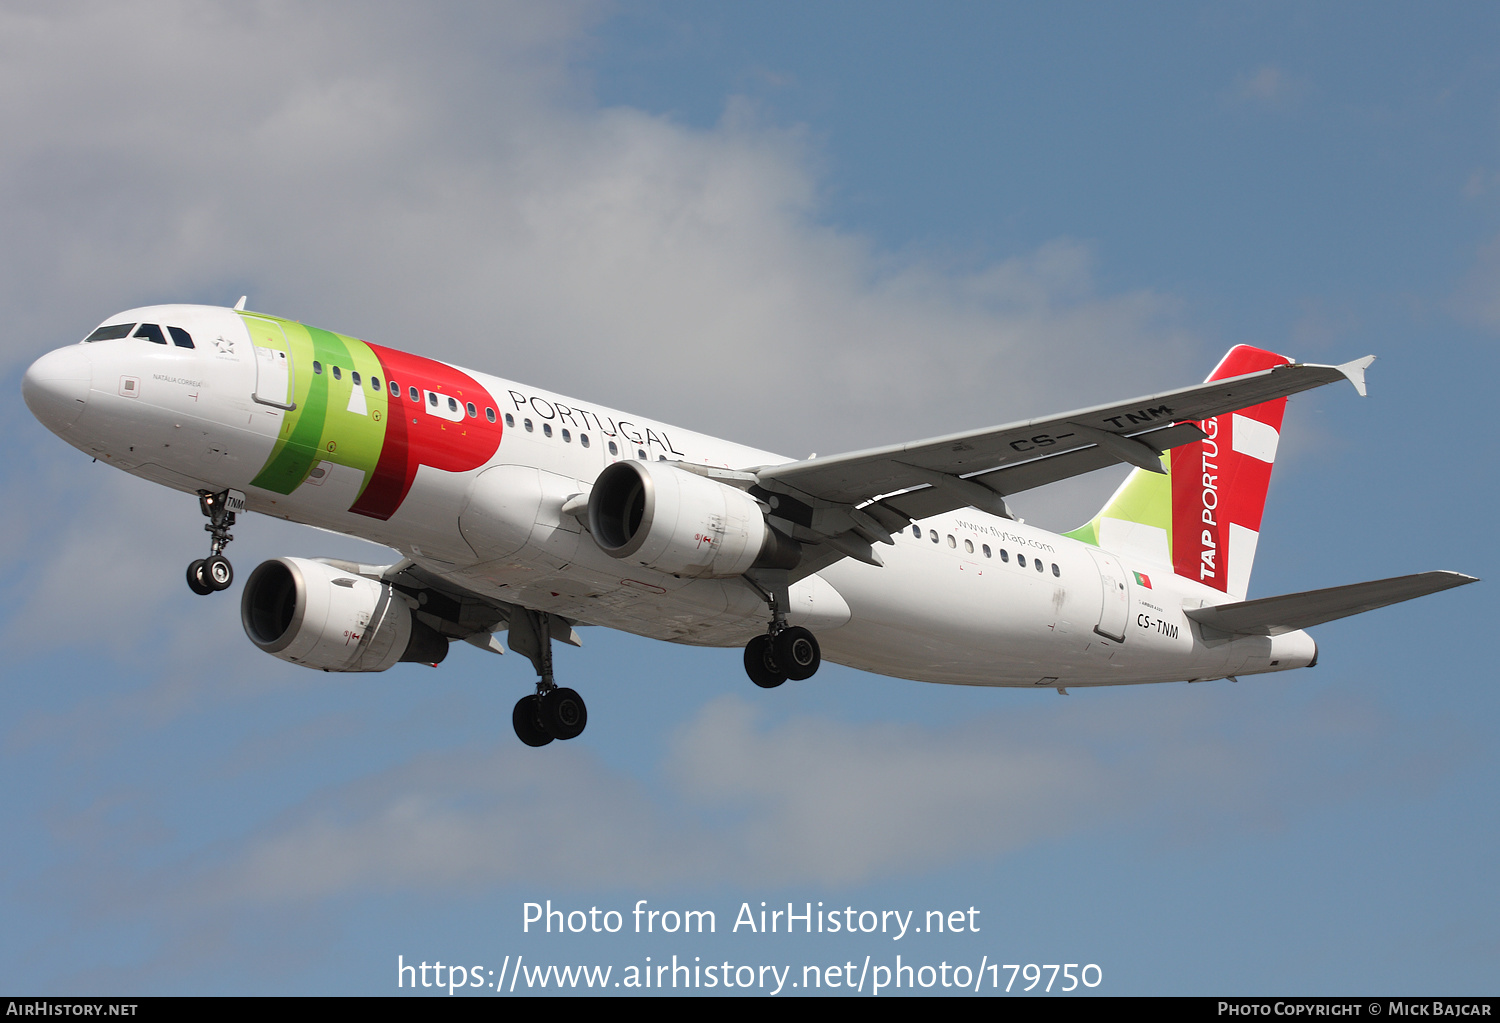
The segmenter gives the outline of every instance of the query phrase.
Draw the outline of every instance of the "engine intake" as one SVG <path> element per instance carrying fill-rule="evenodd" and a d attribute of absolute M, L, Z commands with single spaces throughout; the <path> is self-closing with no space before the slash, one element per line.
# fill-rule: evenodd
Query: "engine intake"
<path fill-rule="evenodd" d="M 796 543 L 778 535 L 768 526 L 759 504 L 745 492 L 662 462 L 621 461 L 608 466 L 595 481 L 588 500 L 589 532 L 608 555 L 678 576 L 720 578 L 740 575 L 764 560 L 796 561 Z"/>
<path fill-rule="evenodd" d="M 241 604 L 242 623 L 248 638 L 263 650 L 292 663 L 323 670 L 361 672 L 386 670 L 402 660 L 436 664 L 446 656 L 448 645 L 446 638 L 414 617 L 404 599 L 390 586 L 310 559 L 284 557 L 263 562 L 251 574 L 244 587 Z"/>

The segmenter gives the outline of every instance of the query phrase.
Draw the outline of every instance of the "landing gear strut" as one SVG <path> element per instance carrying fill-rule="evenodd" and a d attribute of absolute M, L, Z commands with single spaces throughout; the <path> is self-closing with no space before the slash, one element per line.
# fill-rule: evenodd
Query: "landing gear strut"
<path fill-rule="evenodd" d="M 804 680 L 816 673 L 821 661 L 821 652 L 816 639 L 809 629 L 798 626 L 789 626 L 786 620 L 787 590 L 779 589 L 766 595 L 773 616 L 767 634 L 755 637 L 745 647 L 744 661 L 747 674 L 756 685 L 765 688 L 777 687 L 787 680 Z"/>
<path fill-rule="evenodd" d="M 203 528 L 211 534 L 211 555 L 207 558 L 193 561 L 188 567 L 186 575 L 189 587 L 196 593 L 202 595 L 227 589 L 233 582 L 233 567 L 222 552 L 233 538 L 228 529 L 235 524 L 236 514 L 231 505 L 243 508 L 243 496 L 233 491 L 213 492 L 203 490 L 198 492 L 201 512 L 210 520 Z"/>
<path fill-rule="evenodd" d="M 587 709 L 582 697 L 574 690 L 556 685 L 553 677 L 551 648 L 553 619 L 549 613 L 518 608 L 512 616 L 509 626 L 510 649 L 528 657 L 539 675 L 535 694 L 523 697 L 513 709 L 513 726 L 519 739 L 528 746 L 541 747 L 556 739 L 563 740 L 575 738 L 584 731 L 587 721 Z M 567 624 L 558 620 L 566 630 Z"/>

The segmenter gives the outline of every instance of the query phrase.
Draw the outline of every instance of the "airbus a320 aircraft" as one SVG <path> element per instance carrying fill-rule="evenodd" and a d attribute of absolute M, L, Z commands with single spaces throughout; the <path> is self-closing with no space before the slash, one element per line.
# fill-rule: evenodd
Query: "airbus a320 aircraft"
<path fill-rule="evenodd" d="M 229 588 L 234 572 L 224 555 L 237 515 L 249 510 L 365 538 L 400 551 L 403 560 L 384 566 L 282 556 L 257 566 L 242 589 L 241 620 L 252 643 L 287 662 L 328 671 L 384 671 L 400 661 L 439 663 L 454 639 L 502 654 L 500 631 L 540 676 L 512 715 L 517 736 L 532 747 L 580 735 L 588 718 L 582 697 L 553 681 L 552 641 L 578 643 L 575 624 L 603 625 L 670 642 L 742 648 L 749 678 L 765 689 L 813 676 L 823 658 L 872 672 L 930 682 L 1050 688 L 1211 679 L 1315 665 L 1318 650 L 1306 627 L 1476 580 L 1456 572 L 1427 573 L 1255 600 L 1245 600 L 1287 395 L 1347 378 L 1362 395 L 1370 356 L 1338 367 L 1303 364 L 1247 345 L 1232 349 L 1203 384 L 1052 417 L 801 462 L 244 308 L 244 298 L 233 309 L 167 304 L 118 313 L 79 343 L 44 354 L 24 374 L 24 400 L 42 424 L 90 456 L 199 498 L 211 553 L 187 567 L 188 586 L 202 595 Z M 1062 536 L 1024 525 L 1009 512 L 1005 496 L 1123 461 L 1136 468 L 1087 524 Z"/>

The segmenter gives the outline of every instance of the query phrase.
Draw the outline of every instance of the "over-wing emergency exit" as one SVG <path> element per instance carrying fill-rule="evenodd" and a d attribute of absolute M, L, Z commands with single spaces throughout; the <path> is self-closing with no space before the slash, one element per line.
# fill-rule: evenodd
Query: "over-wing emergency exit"
<path fill-rule="evenodd" d="M 812 677 L 823 659 L 909 680 L 977 685 L 1071 687 L 1219 678 L 1314 665 L 1318 651 L 1306 627 L 1477 580 L 1442 571 L 1254 600 L 1246 598 L 1287 396 L 1346 379 L 1362 394 L 1370 356 L 1338 367 L 1304 364 L 1246 345 L 1230 350 L 1205 383 L 1041 419 L 801 462 L 244 308 L 232 308 L 164 304 L 113 315 L 81 342 L 43 355 L 24 374 L 24 400 L 44 426 L 92 457 L 198 498 L 209 537 L 208 554 L 187 566 L 187 585 L 206 596 L 234 584 L 227 552 L 238 515 L 253 511 L 369 539 L 401 553 L 390 566 L 284 556 L 258 565 L 243 584 L 241 619 L 251 642 L 279 658 L 323 671 L 383 671 L 402 661 L 439 663 L 454 640 L 529 658 L 538 680 L 514 707 L 516 735 L 533 747 L 578 736 L 588 720 L 583 697 L 554 680 L 552 642 L 579 643 L 575 625 L 602 625 L 672 642 L 743 649 L 746 672 L 762 688 Z M 1018 522 L 1006 496 L 1120 462 L 1135 469 L 1091 521 L 1063 535 Z"/>

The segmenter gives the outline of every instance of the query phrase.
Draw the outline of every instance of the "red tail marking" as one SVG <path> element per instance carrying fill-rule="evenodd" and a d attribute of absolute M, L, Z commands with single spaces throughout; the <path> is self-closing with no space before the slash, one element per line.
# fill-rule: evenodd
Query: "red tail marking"
<path fill-rule="evenodd" d="M 1172 508 L 1172 550 L 1175 573 L 1227 592 L 1229 577 L 1229 522 L 1259 532 L 1272 465 L 1233 449 L 1233 416 L 1258 420 L 1280 433 L 1286 401 L 1285 397 L 1198 423 L 1208 436 L 1207 440 L 1175 448 L 1171 454 Z M 1231 350 L 1207 379 L 1211 381 L 1256 372 L 1292 362 L 1289 358 L 1243 344 Z"/>

